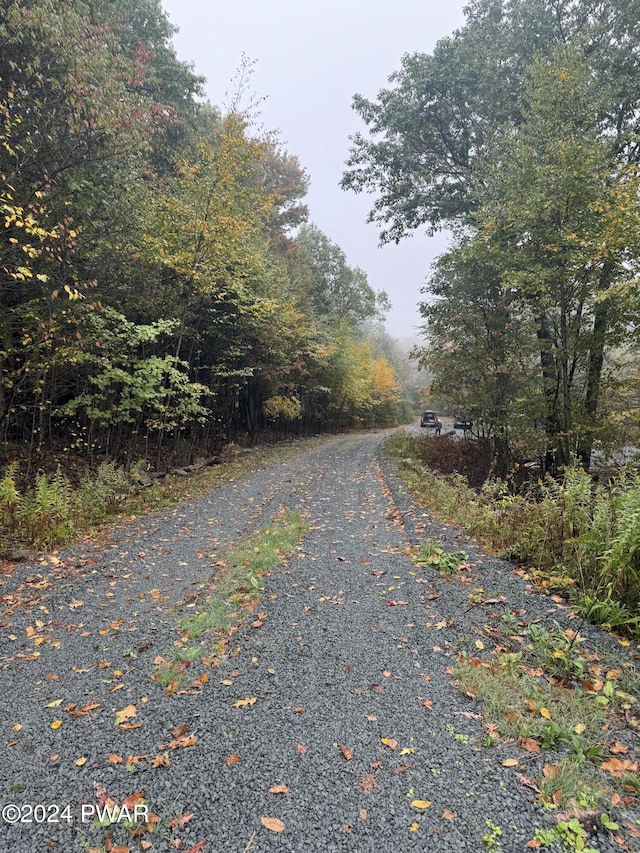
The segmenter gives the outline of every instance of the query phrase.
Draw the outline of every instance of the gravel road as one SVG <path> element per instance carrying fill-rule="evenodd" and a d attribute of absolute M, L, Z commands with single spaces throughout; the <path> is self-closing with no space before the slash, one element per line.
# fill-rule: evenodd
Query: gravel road
<path fill-rule="evenodd" d="M 489 826 L 501 829 L 498 851 L 524 851 L 535 830 L 555 824 L 521 780 L 538 772 L 545 760 L 510 743 L 487 748 L 478 706 L 453 686 L 450 670 L 462 650 L 474 651 L 493 608 L 469 607 L 469 589 L 497 590 L 525 618 L 576 626 L 564 604 L 534 593 L 511 565 L 486 555 L 461 531 L 416 508 L 380 453 L 381 434 L 336 437 L 291 461 L 260 470 L 165 513 L 137 518 L 116 526 L 104 543 L 77 546 L 33 566 L 20 566 L 3 585 L 0 640 L 2 749 L 0 801 L 16 805 L 0 828 L 0 849 L 9 853 L 83 850 L 104 842 L 107 830 L 93 827 L 91 807 L 107 802 L 139 804 L 138 793 L 162 822 L 155 833 L 126 841 L 115 823 L 107 841 L 135 850 L 233 853 L 245 851 L 460 852 L 485 850 Z M 244 628 L 230 638 L 230 653 L 216 669 L 194 664 L 194 687 L 170 697 L 151 677 L 154 658 L 170 649 L 178 637 L 176 620 L 197 610 L 213 570 L 211 555 L 268 524 L 281 507 L 303 511 L 311 526 L 295 556 L 264 579 L 261 626 Z M 451 579 L 413 563 L 404 548 L 431 538 L 469 555 L 470 568 Z M 588 643 L 622 659 L 639 651 L 587 626 Z M 628 837 L 626 848 L 600 835 L 589 842 L 595 851 L 639 850 Z M 46 822 L 28 806 L 47 803 Z M 129 706 L 134 712 L 120 726 L 115 715 Z M 505 767 L 501 762 L 513 756 L 521 766 Z M 411 805 L 415 799 L 431 804 L 422 810 Z M 151 766 L 163 754 L 171 764 Z M 248 697 L 256 701 L 243 707 L 234 704 Z M 273 786 L 287 786 L 285 793 L 270 793 Z M 639 813 L 617 815 L 637 821 Z"/>

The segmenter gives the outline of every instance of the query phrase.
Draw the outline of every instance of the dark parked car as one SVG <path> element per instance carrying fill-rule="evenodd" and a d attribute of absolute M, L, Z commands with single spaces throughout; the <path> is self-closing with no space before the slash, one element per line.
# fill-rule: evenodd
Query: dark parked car
<path fill-rule="evenodd" d="M 438 419 L 436 413 L 432 411 L 424 411 L 421 417 L 420 424 L 421 427 L 426 427 L 435 428 Z"/>
<path fill-rule="evenodd" d="M 471 418 L 463 415 L 456 415 L 454 419 L 454 429 L 460 429 L 466 431 L 471 430 L 473 426 L 473 422 Z"/>

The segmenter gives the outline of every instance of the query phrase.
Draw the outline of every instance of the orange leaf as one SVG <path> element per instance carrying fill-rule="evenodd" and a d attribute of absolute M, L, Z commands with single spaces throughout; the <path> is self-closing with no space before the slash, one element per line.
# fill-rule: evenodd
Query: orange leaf
<path fill-rule="evenodd" d="M 240 761 L 240 757 L 238 753 L 234 753 L 236 754 L 232 754 L 226 758 L 225 763 L 229 766 L 235 765 L 236 764 Z"/>
<path fill-rule="evenodd" d="M 453 820 L 456 816 L 455 812 L 452 811 L 448 809 L 445 809 L 442 814 L 442 818 L 446 820 Z"/>
<path fill-rule="evenodd" d="M 618 742 L 616 742 L 610 749 L 611 752 L 615 754 L 626 754 L 628 751 L 629 748 Z"/>
<path fill-rule="evenodd" d="M 299 754 L 303 755 L 307 753 L 307 748 L 301 744 L 297 744 L 297 750 Z"/>
<path fill-rule="evenodd" d="M 528 737 L 530 738 L 524 738 L 520 740 L 519 744 L 521 748 L 529 752 L 537 754 L 541 753 L 541 748 L 535 739 Z"/>
<path fill-rule="evenodd" d="M 344 745 L 340 745 L 340 750 L 345 760 L 349 761 L 353 759 L 354 753 L 354 748 L 348 748 Z"/>
<path fill-rule="evenodd" d="M 390 749 L 395 750 L 398 744 L 397 740 L 396 740 L 392 738 L 388 738 L 383 737 L 381 740 L 382 744 L 389 747 Z"/>
<path fill-rule="evenodd" d="M 525 847 L 530 848 L 540 848 L 541 846 L 541 841 L 538 839 L 533 838 L 525 844 Z"/>
<path fill-rule="evenodd" d="M 502 765 L 506 767 L 511 767 L 516 766 L 519 764 L 519 760 L 515 758 L 510 758 L 503 761 Z"/>
<path fill-rule="evenodd" d="M 171 760 L 167 757 L 158 753 L 151 761 L 151 767 L 155 769 L 162 767 L 166 767 L 171 765 Z"/>
<path fill-rule="evenodd" d="M 367 810 L 363 808 L 361 808 L 359 812 L 359 816 L 361 820 L 366 820 L 368 815 Z"/>
<path fill-rule="evenodd" d="M 108 759 L 110 763 L 114 764 L 118 764 L 123 762 L 123 758 L 120 756 L 116 754 L 112 753 L 113 754 L 109 754 Z"/>
<path fill-rule="evenodd" d="M 602 768 L 613 775 L 614 777 L 621 778 L 627 774 L 636 772 L 637 767 L 637 763 L 628 759 L 621 760 L 614 757 L 602 764 Z"/>
<path fill-rule="evenodd" d="M 273 832 L 278 833 L 282 832 L 285 828 L 284 822 L 277 818 L 267 817 L 260 817 L 261 825 Z"/>
<path fill-rule="evenodd" d="M 285 794 L 291 792 L 288 786 L 284 784 L 278 784 L 280 785 L 275 785 L 268 789 L 269 793 L 276 794 Z"/>

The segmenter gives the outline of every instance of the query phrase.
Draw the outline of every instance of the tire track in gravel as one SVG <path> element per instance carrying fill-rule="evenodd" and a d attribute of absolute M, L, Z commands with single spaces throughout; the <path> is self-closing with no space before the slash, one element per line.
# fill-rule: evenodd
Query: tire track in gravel
<path fill-rule="evenodd" d="M 514 608 L 525 608 L 539 619 L 564 618 L 562 607 L 531 593 L 509 564 L 490 558 L 465 542 L 473 568 L 462 585 L 415 565 L 403 551 L 407 541 L 433 536 L 458 548 L 463 533 L 419 511 L 379 457 L 380 435 L 338 437 L 294 460 L 252 474 L 171 511 L 116 529 L 111 547 L 74 549 L 80 568 L 34 610 L 16 611 L 2 637 L 2 656 L 36 651 L 24 631 L 40 619 L 37 635 L 55 637 L 60 646 L 44 641 L 35 660 L 12 659 L 13 671 L 3 673 L 0 700 L 3 739 L 9 744 L 0 767 L 3 802 L 95 803 L 97 783 L 116 800 L 143 790 L 151 809 L 163 818 L 193 815 L 183 826 L 147 838 L 153 851 L 172 851 L 171 836 L 180 836 L 183 851 L 206 839 L 206 853 L 253 851 L 428 851 L 452 853 L 482 850 L 488 819 L 502 829 L 501 848 L 506 853 L 522 851 L 536 829 L 553 823 L 502 759 L 517 753 L 530 776 L 540 759 L 509 746 L 483 750 L 481 724 L 473 704 L 451 685 L 450 668 L 461 650 L 474 648 L 479 613 L 468 614 L 468 581 L 502 592 Z M 304 511 L 312 525 L 299 551 L 265 580 L 261 608 L 267 615 L 261 627 L 236 633 L 229 656 L 199 689 L 169 698 L 149 677 L 153 657 L 173 642 L 176 618 L 212 572 L 209 555 L 268 522 L 281 507 Z M 76 850 L 93 835 L 77 822 L 73 825 L 1 827 L 0 851 Z M 180 723 L 197 736 L 195 745 L 171 752 L 171 766 L 155 769 L 144 759 L 133 774 L 107 760 L 109 754 L 154 756 Z M 76 721 L 43 706 L 57 698 L 78 703 L 96 701 L 99 707 Z M 140 728 L 123 731 L 114 727 L 114 711 L 134 703 Z M 285 830 L 276 834 L 261 824 L 264 816 L 282 820 Z M 59 731 L 49 729 L 54 713 L 65 719 Z M 610 851 L 607 840 L 595 839 L 593 849 Z M 274 785 L 286 785 L 289 793 L 269 793 Z M 431 803 L 422 811 L 411 805 L 414 799 Z M 245 697 L 257 700 L 247 707 L 233 707 Z M 54 624 L 73 618 L 75 630 Z M 99 631 L 121 619 L 118 630 Z M 80 754 L 88 759 L 81 768 L 74 763 Z"/>

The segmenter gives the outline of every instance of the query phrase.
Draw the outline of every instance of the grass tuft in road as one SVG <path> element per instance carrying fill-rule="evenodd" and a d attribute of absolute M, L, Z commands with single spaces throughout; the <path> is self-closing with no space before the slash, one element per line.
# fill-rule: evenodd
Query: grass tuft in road
<path fill-rule="evenodd" d="M 187 669 L 197 660 L 209 663 L 225 650 L 228 640 L 256 609 L 260 601 L 262 588 L 260 579 L 286 560 L 301 540 L 309 526 L 299 512 L 282 510 L 269 526 L 258 531 L 248 539 L 238 543 L 214 561 L 219 574 L 205 607 L 198 612 L 178 621 L 182 637 L 170 654 L 157 660 L 153 678 L 170 693 L 187 680 Z"/>

